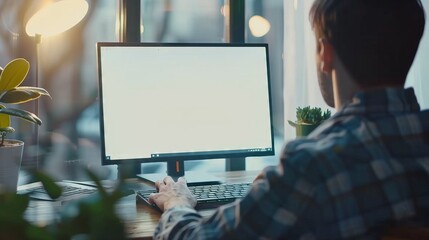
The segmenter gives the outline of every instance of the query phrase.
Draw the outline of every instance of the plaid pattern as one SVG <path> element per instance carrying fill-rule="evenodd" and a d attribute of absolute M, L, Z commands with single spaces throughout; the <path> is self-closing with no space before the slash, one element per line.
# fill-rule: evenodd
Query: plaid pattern
<path fill-rule="evenodd" d="M 292 141 L 285 146 L 278 166 L 266 168 L 263 172 L 264 178 L 256 181 L 246 199 L 219 208 L 210 218 L 202 218 L 194 209 L 178 208 L 171 209 L 164 213 L 154 235 L 156 239 L 166 238 L 175 239 L 340 239 L 379 239 L 385 226 L 401 223 L 429 224 L 429 111 L 421 111 L 415 97 L 413 89 L 396 89 L 392 88 L 357 94 L 353 101 L 318 128 L 309 137 Z"/>

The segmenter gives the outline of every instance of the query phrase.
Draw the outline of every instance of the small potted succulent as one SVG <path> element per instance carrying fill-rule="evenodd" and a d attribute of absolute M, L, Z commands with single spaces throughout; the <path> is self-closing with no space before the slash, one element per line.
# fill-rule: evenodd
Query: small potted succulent
<path fill-rule="evenodd" d="M 22 157 L 24 142 L 17 140 L 6 139 L 6 136 L 10 133 L 14 132 L 15 130 L 11 125 L 11 116 L 23 119 L 36 124 L 41 125 L 42 122 L 37 115 L 28 111 L 16 108 L 8 107 L 6 105 L 20 104 L 37 99 L 42 95 L 50 96 L 48 92 L 43 88 L 27 86 L 20 86 L 24 80 L 28 73 L 30 66 L 29 62 L 22 58 L 17 58 L 8 63 L 3 70 L 0 66 L 0 187 L 6 188 L 6 190 L 16 191 L 17 182 L 19 169 Z"/>
<path fill-rule="evenodd" d="M 328 109 L 324 112 L 322 112 L 322 109 L 318 107 L 310 108 L 312 107 L 308 106 L 303 108 L 299 107 L 296 110 L 296 118 L 297 118 L 295 122 L 288 120 L 290 121 L 288 121 L 290 125 L 296 128 L 296 136 L 299 137 L 306 136 L 309 134 L 316 128 L 325 120 L 331 117 L 331 113 Z"/>

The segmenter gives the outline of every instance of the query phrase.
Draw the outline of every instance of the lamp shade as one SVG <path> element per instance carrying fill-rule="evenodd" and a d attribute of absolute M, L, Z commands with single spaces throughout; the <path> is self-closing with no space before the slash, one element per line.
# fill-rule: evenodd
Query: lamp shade
<path fill-rule="evenodd" d="M 43 36 L 50 36 L 58 34 L 68 30 L 79 23 L 83 19 L 87 12 L 89 7 L 87 2 L 84 0 L 61 0 L 48 5 L 37 12 L 30 18 L 26 25 L 26 33 L 30 36 L 40 35 Z"/>

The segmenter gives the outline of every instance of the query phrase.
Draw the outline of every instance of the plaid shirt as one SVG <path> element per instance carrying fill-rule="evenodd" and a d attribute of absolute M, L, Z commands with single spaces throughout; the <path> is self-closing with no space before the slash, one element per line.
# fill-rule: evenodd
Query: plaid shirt
<path fill-rule="evenodd" d="M 287 144 L 283 150 L 279 165 L 264 169 L 264 178 L 255 182 L 246 198 L 221 207 L 209 218 L 203 218 L 196 210 L 185 208 L 173 208 L 164 213 L 154 234 L 154 239 L 286 239 L 379 239 L 384 227 L 398 224 L 411 223 L 429 224 L 429 111 L 420 111 L 413 89 L 395 89 L 391 88 L 357 94 L 351 103 L 345 106 L 306 138 L 298 139 Z"/>

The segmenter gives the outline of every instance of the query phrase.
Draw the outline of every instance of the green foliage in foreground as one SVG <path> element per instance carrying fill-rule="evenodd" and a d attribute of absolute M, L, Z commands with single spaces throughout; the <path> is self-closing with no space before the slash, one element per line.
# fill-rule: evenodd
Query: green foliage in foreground
<path fill-rule="evenodd" d="M 131 193 L 125 190 L 122 179 L 113 191 L 106 191 L 97 178 L 92 172 L 87 171 L 88 176 L 97 184 L 98 194 L 72 202 L 67 202 L 58 213 L 58 220 L 45 226 L 39 226 L 32 223 L 25 218 L 25 212 L 29 205 L 30 200 L 28 195 L 23 195 L 7 192 L 0 193 L 0 239 L 38 239 L 42 240 L 71 239 L 83 239 L 87 240 L 94 239 L 127 239 L 124 225 L 116 213 L 115 206 L 119 199 Z M 48 176 L 40 172 L 35 174 L 35 178 L 41 182 L 49 195 L 55 199 L 61 196 L 61 188 Z"/>

